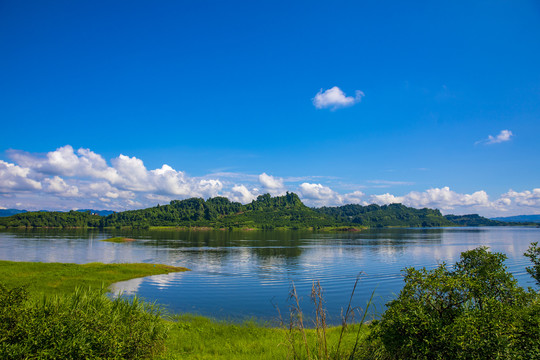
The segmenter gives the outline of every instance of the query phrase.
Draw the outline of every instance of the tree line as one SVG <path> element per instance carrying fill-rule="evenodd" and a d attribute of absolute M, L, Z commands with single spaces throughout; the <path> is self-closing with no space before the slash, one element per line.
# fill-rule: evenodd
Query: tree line
<path fill-rule="evenodd" d="M 482 225 L 491 220 L 476 215 L 458 216 L 450 215 L 445 217 L 436 209 L 416 209 L 399 204 L 362 206 L 353 204 L 335 207 L 311 208 L 304 205 L 296 193 L 288 193 L 282 196 L 273 197 L 268 194 L 258 196 L 253 202 L 244 205 L 238 202 L 233 202 L 224 197 L 216 197 L 205 200 L 201 198 L 192 198 L 184 200 L 174 200 L 167 204 L 144 209 L 116 212 L 106 216 L 100 216 L 89 211 L 49 212 L 44 211 L 22 213 L 0 219 L 0 226 L 36 228 L 42 227 L 61 228 L 78 228 L 89 227 L 100 228 L 120 227 L 144 228 L 164 226 L 183 227 L 238 228 L 274 229 L 278 228 L 301 229 L 311 228 L 316 229 L 336 227 L 386 227 L 390 226 L 411 227 L 433 227 L 463 225 Z M 467 222 L 474 219 L 474 223 Z"/>

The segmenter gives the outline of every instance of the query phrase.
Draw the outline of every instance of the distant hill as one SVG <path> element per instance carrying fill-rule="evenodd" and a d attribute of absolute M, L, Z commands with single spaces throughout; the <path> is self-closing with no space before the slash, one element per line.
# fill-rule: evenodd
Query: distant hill
<path fill-rule="evenodd" d="M 458 225 L 465 226 L 508 226 L 531 225 L 535 224 L 532 222 L 524 222 L 502 221 L 494 219 L 489 219 L 481 216 L 477 214 L 469 214 L 467 215 L 446 215 L 445 218 L 449 220 Z"/>
<path fill-rule="evenodd" d="M 297 195 L 291 192 L 283 196 L 272 197 L 268 194 L 262 195 L 247 205 L 231 201 L 223 197 L 217 197 L 208 199 L 194 198 L 183 200 L 172 200 L 170 204 L 143 209 L 112 213 L 106 216 L 93 215 L 92 211 L 49 212 L 45 213 L 36 212 L 16 215 L 0 219 L 0 225 L 11 227 L 120 227 L 145 228 L 159 226 L 220 228 L 243 228 L 266 229 L 284 228 L 293 229 L 344 227 L 372 227 L 395 226 L 418 227 L 449 226 L 456 225 L 444 217 L 438 210 L 410 208 L 400 204 L 363 206 L 359 205 L 348 205 L 337 207 L 312 208 L 305 206 Z"/>
<path fill-rule="evenodd" d="M 517 215 L 519 216 L 501 217 L 492 218 L 492 220 L 500 221 L 505 222 L 529 222 L 540 223 L 540 215 Z"/>
<path fill-rule="evenodd" d="M 459 215 L 455 215 L 449 214 L 451 215 L 445 215 L 445 218 L 459 225 L 464 226 L 501 226 L 508 225 L 502 222 L 489 219 L 476 214 Z"/>
<path fill-rule="evenodd" d="M 21 213 L 23 213 L 27 212 L 26 210 L 10 209 L 0 209 L 0 217 L 6 217 Z"/>
<path fill-rule="evenodd" d="M 324 207 L 314 210 L 332 217 L 337 221 L 341 223 L 359 225 L 373 227 L 398 226 L 405 227 L 430 227 L 451 226 L 456 225 L 441 215 L 439 210 L 426 208 L 418 209 L 399 204 L 393 204 L 380 206 L 375 204 L 364 206 L 352 204 L 336 207 Z"/>
<path fill-rule="evenodd" d="M 85 212 L 71 211 L 67 212 L 41 211 L 29 212 L 16 214 L 8 217 L 4 217 L 0 218 L 0 225 L 7 227 L 40 227 L 63 228 L 88 227 L 99 227 L 101 216 L 97 215 L 93 215 L 89 212 Z"/>

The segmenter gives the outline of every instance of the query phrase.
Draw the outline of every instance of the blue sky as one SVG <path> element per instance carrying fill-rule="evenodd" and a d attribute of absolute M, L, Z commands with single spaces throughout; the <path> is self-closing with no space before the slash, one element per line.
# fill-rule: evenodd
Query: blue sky
<path fill-rule="evenodd" d="M 244 203 L 262 192 L 281 193 L 294 190 L 311 206 L 400 201 L 413 207 L 438 207 L 445 213 L 478 213 L 488 216 L 540 213 L 540 65 L 540 4 L 536 1 L 428 1 L 411 4 L 397 1 L 304 2 L 258 1 L 175 1 L 154 3 L 138 1 L 86 1 L 7 1 L 0 2 L 0 115 L 2 130 L 0 137 L 0 207 L 33 209 L 108 208 L 116 210 L 149 206 L 187 197 L 224 195 Z"/>

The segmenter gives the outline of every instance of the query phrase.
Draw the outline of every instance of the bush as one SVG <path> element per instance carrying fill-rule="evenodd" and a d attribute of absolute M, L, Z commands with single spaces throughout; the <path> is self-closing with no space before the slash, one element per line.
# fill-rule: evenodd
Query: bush
<path fill-rule="evenodd" d="M 371 340 L 374 344 L 379 344 L 385 357 L 399 359 L 496 359 L 519 358 L 531 359 L 540 357 L 540 315 L 538 294 L 524 291 L 503 264 L 506 256 L 502 254 L 488 252 L 486 248 L 479 248 L 462 253 L 460 261 L 450 268 L 444 263 L 432 270 L 409 268 L 405 270 L 405 285 L 398 298 L 387 304 L 388 308 L 372 333 Z"/>
<path fill-rule="evenodd" d="M 167 331 L 158 311 L 152 306 L 134 299 L 130 301 L 122 298 L 111 300 L 101 291 L 84 291 L 78 288 L 73 294 L 37 299 L 29 299 L 26 291 L 21 288 L 8 289 L 0 283 L 0 359 L 26 359 L 30 358 L 49 359 L 120 359 L 125 358 L 134 359 L 147 358 L 162 350 Z"/>
<path fill-rule="evenodd" d="M 538 242 L 533 242 L 527 251 L 524 255 L 530 259 L 533 264 L 533 266 L 525 268 L 536 281 L 537 285 L 540 286 L 540 247 L 538 246 Z"/>

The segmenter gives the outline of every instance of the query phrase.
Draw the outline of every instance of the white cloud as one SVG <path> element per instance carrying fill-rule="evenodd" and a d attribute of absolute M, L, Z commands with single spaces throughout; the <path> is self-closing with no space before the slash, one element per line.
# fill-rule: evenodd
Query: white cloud
<path fill-rule="evenodd" d="M 274 196 L 281 195 L 285 194 L 287 190 L 284 184 L 284 180 L 281 178 L 277 178 L 273 176 L 269 175 L 265 173 L 261 173 L 258 178 L 259 182 L 262 186 L 264 192 L 269 193 Z"/>
<path fill-rule="evenodd" d="M 379 195 L 374 195 L 370 196 L 370 202 L 380 205 L 384 205 L 396 203 L 403 203 L 404 199 L 403 197 L 398 197 L 388 193 L 383 194 Z"/>
<path fill-rule="evenodd" d="M 514 204 L 520 207 L 535 207 L 540 208 L 540 188 L 536 188 L 531 191 L 515 192 L 517 191 L 510 190 L 506 193 L 502 195 L 500 201 L 501 201 L 508 205 Z"/>
<path fill-rule="evenodd" d="M 0 160 L 0 193 L 15 191 L 29 191 L 42 189 L 42 186 L 40 182 L 30 178 L 29 177 L 31 169 Z"/>
<path fill-rule="evenodd" d="M 246 186 L 242 185 L 236 185 L 230 190 L 232 191 L 226 194 L 225 194 L 231 201 L 238 202 L 245 204 L 250 202 L 256 199 L 257 195 L 254 190 L 253 192 L 249 190 Z"/>
<path fill-rule="evenodd" d="M 495 144 L 510 141 L 512 136 L 514 136 L 511 130 L 503 130 L 496 136 L 489 135 L 487 139 L 478 141 L 477 140 L 476 144 L 484 143 L 485 144 Z"/>
<path fill-rule="evenodd" d="M 46 191 L 51 193 L 55 193 L 63 197 L 75 197 L 79 196 L 79 191 L 77 186 L 72 186 L 67 184 L 62 178 L 58 176 L 54 176 L 53 178 L 47 178 L 43 180 L 46 185 Z"/>
<path fill-rule="evenodd" d="M 342 203 L 345 204 L 361 204 L 365 205 L 367 203 L 362 199 L 365 195 L 363 192 L 359 191 L 355 191 L 351 193 L 348 193 L 342 196 Z"/>
<path fill-rule="evenodd" d="M 81 187 L 81 192 L 83 192 L 85 196 L 89 197 L 100 198 L 127 199 L 131 199 L 135 197 L 135 193 L 131 191 L 121 190 L 113 186 L 110 183 L 103 181 L 99 182 L 93 182 L 89 184 L 83 184 Z"/>
<path fill-rule="evenodd" d="M 106 161 L 99 155 L 87 149 L 80 148 L 76 154 L 70 145 L 66 145 L 55 150 L 47 153 L 45 157 L 30 154 L 18 151 L 13 151 L 9 152 L 11 158 L 15 160 L 20 165 L 25 166 L 43 174 L 65 176 L 71 177 L 71 176 L 106 179 L 109 181 L 114 181 L 118 178 L 118 174 L 114 168 L 108 167 Z"/>
<path fill-rule="evenodd" d="M 321 184 L 305 183 L 300 184 L 300 191 L 302 196 L 307 199 L 318 200 L 322 200 L 329 199 L 337 195 L 333 190 L 328 187 L 324 186 Z"/>
<path fill-rule="evenodd" d="M 332 206 L 348 204 L 365 204 L 361 199 L 365 194 L 360 191 L 355 191 L 351 193 L 340 194 L 328 187 L 321 184 L 309 183 L 302 183 L 299 187 L 301 199 L 305 201 L 307 205 L 319 207 L 322 206 Z"/>
<path fill-rule="evenodd" d="M 489 201 L 486 191 L 478 191 L 471 194 L 462 194 L 454 192 L 447 186 L 442 188 L 432 188 L 422 192 L 413 191 L 403 196 L 395 196 L 388 193 L 380 195 L 372 195 L 369 200 L 380 205 L 394 203 L 401 203 L 407 206 L 418 208 L 422 208 L 427 207 L 448 210 L 457 207 L 484 206 L 489 207 L 494 205 Z"/>
<path fill-rule="evenodd" d="M 249 203 L 262 193 L 281 194 L 287 191 L 297 192 L 306 205 L 315 207 L 373 203 L 382 204 L 399 203 L 418 208 L 428 207 L 440 209 L 446 213 L 479 213 L 486 216 L 533 213 L 540 213 L 540 188 L 519 191 L 510 190 L 494 200 L 490 200 L 487 193 L 482 190 L 470 193 L 458 193 L 445 187 L 410 192 L 404 195 L 387 193 L 368 196 L 358 190 L 360 185 L 338 183 L 339 188 L 349 193 L 339 193 L 326 184 L 333 178 L 317 176 L 289 177 L 283 178 L 272 176 L 265 172 L 258 175 L 233 173 L 215 174 L 193 177 L 166 164 L 152 170 L 148 170 L 141 159 L 121 154 L 107 163 L 102 156 L 87 149 L 73 150 L 72 146 L 67 145 L 45 154 L 33 154 L 17 151 L 9 152 L 16 163 L 0 160 L 0 206 L 8 208 L 13 207 L 34 210 L 38 209 L 103 208 L 118 210 L 147 207 L 177 199 L 223 196 L 242 203 Z M 380 180 L 368 181 L 377 186 L 400 185 L 411 185 L 407 182 Z"/>
<path fill-rule="evenodd" d="M 330 108 L 334 110 L 339 108 L 351 106 L 361 101 L 361 97 L 365 96 L 363 92 L 357 89 L 354 96 L 347 96 L 339 87 L 335 86 L 329 89 L 328 89 L 323 92 L 323 88 L 318 92 L 312 100 L 314 105 L 317 109 Z"/>

